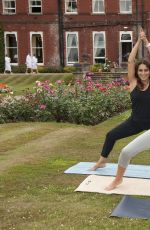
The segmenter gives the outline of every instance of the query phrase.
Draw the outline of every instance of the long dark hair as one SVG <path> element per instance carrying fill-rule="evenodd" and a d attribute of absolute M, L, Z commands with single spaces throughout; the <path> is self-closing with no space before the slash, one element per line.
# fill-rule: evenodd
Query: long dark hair
<path fill-rule="evenodd" d="M 146 59 L 141 59 L 143 60 L 138 61 L 135 66 L 135 76 L 137 80 L 137 84 L 138 88 L 143 89 L 144 87 L 144 85 L 140 78 L 139 78 L 138 74 L 138 70 L 140 65 L 143 64 L 150 70 L 150 65 L 149 61 L 145 60 Z M 150 79 L 150 76 L 149 77 Z"/>

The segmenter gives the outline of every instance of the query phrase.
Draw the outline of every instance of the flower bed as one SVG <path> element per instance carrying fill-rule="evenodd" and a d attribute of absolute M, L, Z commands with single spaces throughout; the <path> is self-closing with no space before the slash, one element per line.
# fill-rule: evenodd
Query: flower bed
<path fill-rule="evenodd" d="M 122 112 L 130 107 L 130 101 L 129 94 L 127 90 L 126 82 L 122 79 L 118 80 L 105 84 L 99 81 L 93 82 L 89 76 L 84 80 L 79 80 L 72 84 L 71 82 L 67 85 L 60 80 L 57 81 L 53 84 L 48 81 L 41 82 L 37 81 L 34 89 L 34 93 L 28 92 L 22 97 L 18 99 L 14 97 L 8 99 L 4 102 L 2 99 L 0 106 L 0 122 L 31 121 L 48 121 L 53 120 L 58 121 L 75 123 L 79 124 L 94 125 L 99 123 L 114 115 Z"/>
<path fill-rule="evenodd" d="M 12 91 L 8 85 L 4 83 L 0 83 L 0 94 L 7 93 L 11 93 L 12 95 Z"/>

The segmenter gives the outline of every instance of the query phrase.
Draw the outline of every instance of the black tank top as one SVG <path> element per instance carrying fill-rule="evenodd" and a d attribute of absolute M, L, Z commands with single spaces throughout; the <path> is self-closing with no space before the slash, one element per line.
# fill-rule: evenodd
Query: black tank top
<path fill-rule="evenodd" d="M 136 86 L 130 94 L 131 98 L 132 106 L 132 111 L 131 118 L 134 120 L 132 121 L 138 122 L 138 124 L 142 127 L 140 128 L 146 129 L 150 129 L 150 83 L 149 86 L 145 91 L 142 91 Z"/>

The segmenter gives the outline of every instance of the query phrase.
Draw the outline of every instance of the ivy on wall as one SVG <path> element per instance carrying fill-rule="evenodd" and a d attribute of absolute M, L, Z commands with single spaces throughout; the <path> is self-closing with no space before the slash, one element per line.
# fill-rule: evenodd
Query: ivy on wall
<path fill-rule="evenodd" d="M 4 42 L 4 32 L 2 27 L 0 24 L 0 72 L 3 73 L 4 72 L 5 64 L 5 57 Z"/>

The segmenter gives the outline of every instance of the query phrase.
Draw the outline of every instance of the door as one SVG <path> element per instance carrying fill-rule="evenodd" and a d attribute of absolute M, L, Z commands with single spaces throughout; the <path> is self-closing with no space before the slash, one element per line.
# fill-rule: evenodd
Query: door
<path fill-rule="evenodd" d="M 130 31 L 124 31 L 126 32 L 121 31 L 120 34 L 119 50 L 119 65 L 121 66 L 127 63 L 128 59 L 128 57 L 132 49 L 132 32 Z"/>

